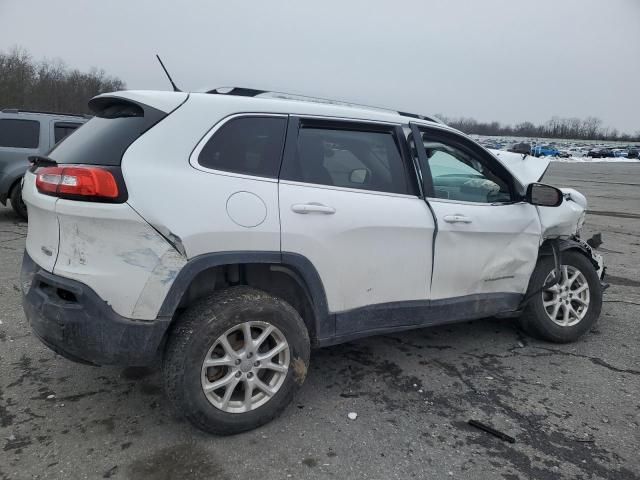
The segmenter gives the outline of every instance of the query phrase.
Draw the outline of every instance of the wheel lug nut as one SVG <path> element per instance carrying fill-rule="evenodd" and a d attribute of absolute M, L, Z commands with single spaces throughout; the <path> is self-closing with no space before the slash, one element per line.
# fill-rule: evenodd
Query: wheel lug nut
<path fill-rule="evenodd" d="M 253 374 L 254 373 L 251 372 L 247 373 L 247 377 L 250 378 L 254 377 L 253 376 Z"/>
<path fill-rule="evenodd" d="M 260 363 L 259 361 L 256 361 L 254 364 L 255 367 L 259 367 Z"/>
<path fill-rule="evenodd" d="M 237 378 L 241 377 L 242 373 L 239 371 L 238 372 L 237 371 L 235 375 Z"/>
<path fill-rule="evenodd" d="M 240 359 L 236 359 L 235 361 L 235 365 L 240 365 L 241 361 Z"/>
<path fill-rule="evenodd" d="M 250 352 L 247 354 L 247 358 L 252 358 L 253 354 L 254 353 Z"/>

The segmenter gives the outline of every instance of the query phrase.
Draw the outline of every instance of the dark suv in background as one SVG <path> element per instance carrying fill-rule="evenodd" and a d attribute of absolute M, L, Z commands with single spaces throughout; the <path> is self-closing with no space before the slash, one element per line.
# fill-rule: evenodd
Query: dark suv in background
<path fill-rule="evenodd" d="M 21 197 L 21 180 L 29 165 L 28 157 L 34 155 L 44 155 L 57 143 L 70 134 L 88 120 L 83 116 L 54 113 L 25 111 L 14 109 L 5 109 L 0 112 L 0 201 L 4 206 L 9 198 L 11 206 L 18 215 L 25 219 L 27 218 L 27 211 Z"/>

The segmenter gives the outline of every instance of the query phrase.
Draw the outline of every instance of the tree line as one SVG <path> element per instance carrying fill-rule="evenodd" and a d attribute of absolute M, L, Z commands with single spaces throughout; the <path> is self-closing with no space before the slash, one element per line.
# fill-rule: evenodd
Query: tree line
<path fill-rule="evenodd" d="M 604 127 L 602 121 L 595 117 L 589 117 L 585 119 L 554 117 L 545 123 L 536 125 L 531 122 L 523 122 L 513 126 L 503 125 L 498 122 L 480 122 L 470 118 L 451 118 L 441 115 L 436 116 L 450 126 L 468 134 L 499 136 L 533 137 L 590 140 L 618 141 L 629 142 L 640 142 L 640 130 L 633 135 L 627 134 L 622 134 L 615 129 Z"/>
<path fill-rule="evenodd" d="M 118 78 L 106 75 L 104 70 L 93 68 L 87 73 L 67 67 L 62 61 L 35 61 L 26 50 L 17 47 L 6 53 L 0 51 L 0 109 L 9 108 L 79 114 L 89 114 L 88 101 L 96 95 L 126 88 L 124 82 Z"/>

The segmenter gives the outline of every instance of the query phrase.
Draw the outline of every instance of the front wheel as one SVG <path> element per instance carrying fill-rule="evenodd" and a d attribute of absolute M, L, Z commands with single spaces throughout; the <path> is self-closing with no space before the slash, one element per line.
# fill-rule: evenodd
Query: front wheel
<path fill-rule="evenodd" d="M 557 284 L 547 289 L 539 290 L 552 279 L 555 266 L 553 258 L 548 256 L 540 258 L 532 275 L 529 286 L 529 292 L 536 292 L 528 304 L 520 320 L 523 329 L 534 336 L 551 342 L 564 343 L 575 341 L 594 326 L 600 315 L 602 304 L 602 288 L 595 267 L 585 255 L 575 251 L 562 252 L 561 278 Z"/>
<path fill-rule="evenodd" d="M 170 332 L 163 361 L 163 372 L 166 393 L 178 411 L 197 427 L 208 432 L 225 435 L 237 433 L 258 427 L 279 415 L 291 401 L 295 392 L 304 381 L 309 363 L 310 343 L 306 327 L 298 312 L 285 301 L 249 287 L 241 286 L 224 290 L 186 309 Z"/>

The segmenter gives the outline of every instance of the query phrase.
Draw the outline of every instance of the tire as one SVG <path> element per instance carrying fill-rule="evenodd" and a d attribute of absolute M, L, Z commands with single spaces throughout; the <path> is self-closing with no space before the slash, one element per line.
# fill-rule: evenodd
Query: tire
<path fill-rule="evenodd" d="M 307 328 L 297 311 L 283 300 L 246 286 L 239 286 L 225 289 L 190 307 L 180 316 L 170 331 L 163 359 L 163 375 L 166 394 L 177 411 L 198 428 L 210 433 L 228 435 L 250 430 L 269 422 L 280 414 L 292 400 L 295 393 L 304 381 L 309 364 L 310 344 Z M 250 325 L 246 322 L 251 322 L 250 334 L 254 342 L 270 327 L 275 327 L 260 347 L 245 351 L 245 331 L 242 325 Z M 223 381 L 233 382 L 239 377 L 238 383 L 233 385 L 231 397 L 225 407 L 224 402 L 229 386 L 205 394 L 204 388 Z M 261 358 L 266 350 L 273 351 L 284 343 L 289 347 L 270 357 L 274 362 Z M 211 362 L 233 362 L 233 365 L 203 367 L 205 359 Z M 258 381 L 275 391 L 270 395 L 252 383 Z M 264 366 L 273 362 L 281 371 L 274 371 Z M 247 409 L 246 391 L 252 392 L 249 402 L 253 408 Z M 239 366 L 234 363 L 239 361 L 233 352 L 245 355 Z M 226 349 L 220 341 L 223 336 L 227 339 Z M 254 368 L 258 363 L 262 360 L 261 368 Z M 281 370 L 288 363 L 286 371 Z"/>
<path fill-rule="evenodd" d="M 596 323 L 601 313 L 602 301 L 602 288 L 596 270 L 590 260 L 579 251 L 562 251 L 561 258 L 563 274 L 560 282 L 566 282 L 566 275 L 570 278 L 577 272 L 581 274 L 566 291 L 561 283 L 551 288 L 561 292 L 539 291 L 555 267 L 554 260 L 551 256 L 540 257 L 531 278 L 528 291 L 528 295 L 536 292 L 526 307 L 520 319 L 521 327 L 528 333 L 538 338 L 556 343 L 566 343 L 575 341 L 592 328 Z M 566 307 L 572 309 L 576 312 L 575 316 L 570 312 L 568 321 L 564 317 Z M 556 315 L 556 322 L 552 318 L 557 303 L 562 304 Z M 553 303 L 546 307 L 544 303 L 545 299 Z M 583 284 L 587 284 L 586 297 L 583 288 Z M 564 293 L 564 301 L 555 301 L 562 298 Z M 583 305 L 586 298 L 588 305 Z"/>
<path fill-rule="evenodd" d="M 18 181 L 13 187 L 10 193 L 10 199 L 11 205 L 15 213 L 24 220 L 27 220 L 27 208 L 22 198 L 22 190 L 20 181 Z"/>

